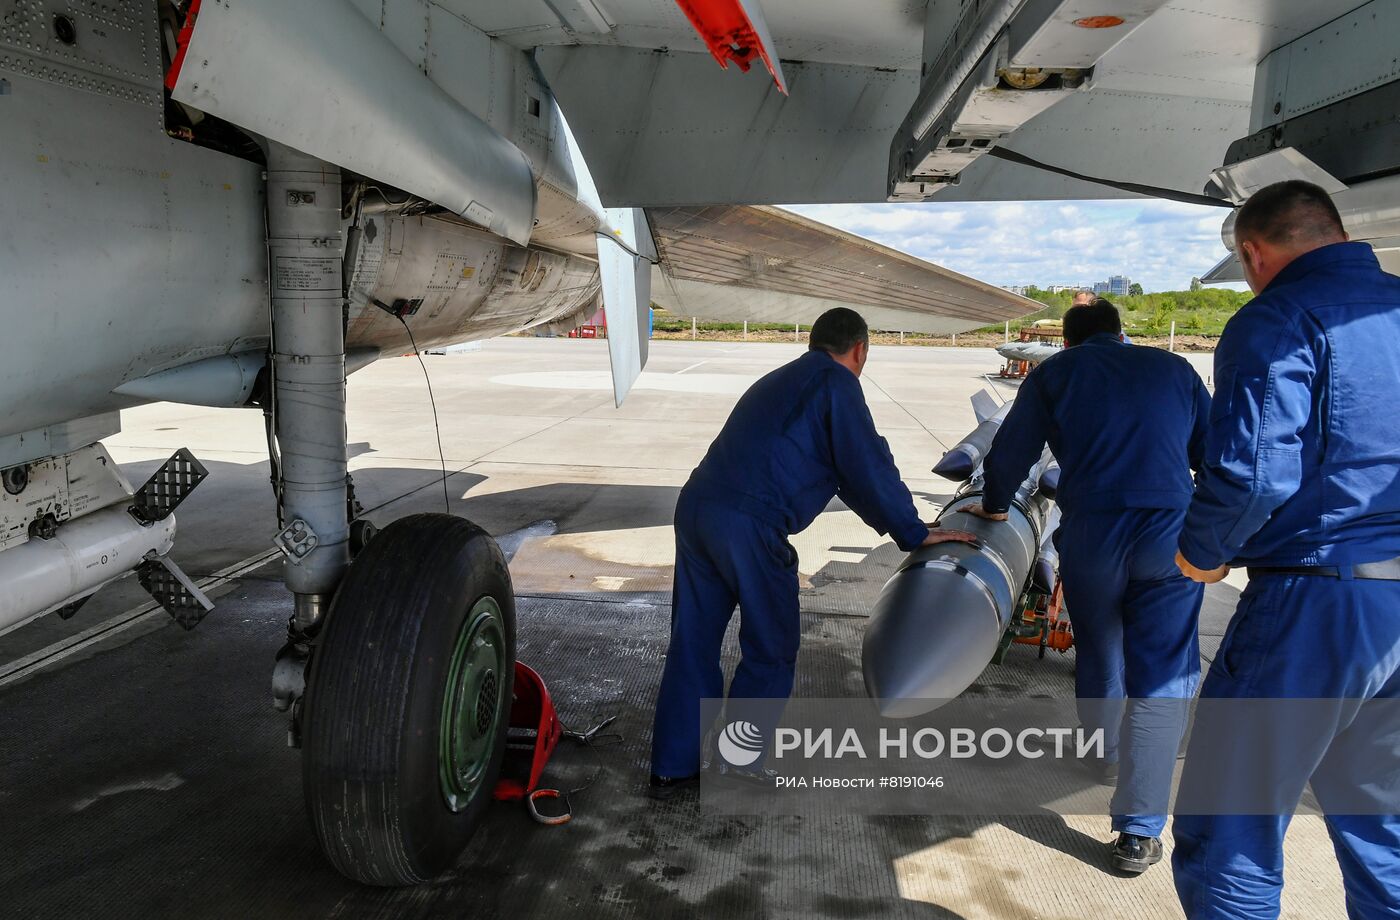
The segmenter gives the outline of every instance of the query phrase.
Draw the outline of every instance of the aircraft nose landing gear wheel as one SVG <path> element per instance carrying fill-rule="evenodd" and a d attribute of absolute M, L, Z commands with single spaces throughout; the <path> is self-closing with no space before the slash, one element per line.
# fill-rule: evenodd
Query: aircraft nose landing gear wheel
<path fill-rule="evenodd" d="M 389 524 L 356 558 L 336 594 L 311 662 L 302 720 L 304 790 L 314 829 L 330 862 L 344 875 L 369 885 L 400 886 L 426 882 L 451 866 L 466 845 L 491 800 L 504 754 L 512 695 L 515 655 L 514 600 L 505 559 L 490 535 L 464 519 L 441 514 L 417 514 Z"/>
<path fill-rule="evenodd" d="M 501 608 L 493 596 L 483 597 L 474 605 L 460 631 L 449 669 L 442 711 L 439 766 L 444 800 L 452 811 L 460 812 L 470 807 L 473 796 L 479 790 L 495 749 L 500 720 L 502 677 L 513 668 L 513 659 L 506 657 Z"/>

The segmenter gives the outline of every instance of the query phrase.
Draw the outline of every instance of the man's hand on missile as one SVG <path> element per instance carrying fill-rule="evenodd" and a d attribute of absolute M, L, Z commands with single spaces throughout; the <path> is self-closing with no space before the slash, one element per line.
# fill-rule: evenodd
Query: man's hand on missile
<path fill-rule="evenodd" d="M 1008 513 L 1004 512 L 988 512 L 979 502 L 960 509 L 976 516 L 990 521 L 999 522 L 1003 522 L 1008 520 Z"/>
<path fill-rule="evenodd" d="M 1222 580 L 1230 570 L 1228 565 L 1223 565 L 1217 568 L 1208 570 L 1198 569 L 1184 557 L 1179 550 L 1176 555 L 1176 563 L 1182 574 L 1190 580 L 1204 584 L 1213 584 Z"/>
<path fill-rule="evenodd" d="M 955 542 L 974 543 L 977 539 L 976 535 L 966 531 L 951 529 L 940 528 L 933 525 L 928 525 L 929 533 L 921 545 L 925 546 L 945 542 Z"/>

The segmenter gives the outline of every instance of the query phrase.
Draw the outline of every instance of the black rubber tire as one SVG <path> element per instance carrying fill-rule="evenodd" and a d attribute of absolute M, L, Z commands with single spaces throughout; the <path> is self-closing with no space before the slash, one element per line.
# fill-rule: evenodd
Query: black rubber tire
<path fill-rule="evenodd" d="M 395 521 L 378 534 L 353 563 L 334 600 L 312 656 L 302 714 L 304 792 L 311 821 L 327 859 L 345 876 L 368 885 L 407 886 L 430 880 L 451 866 L 469 841 L 490 801 L 504 755 L 515 662 L 515 609 L 507 563 L 497 544 L 484 530 L 463 519 L 443 514 L 417 514 Z M 438 770 L 443 700 L 452 650 L 467 613 L 487 594 L 499 603 L 509 665 L 498 679 L 506 708 L 484 778 L 464 808 L 456 813 L 446 805 Z"/>

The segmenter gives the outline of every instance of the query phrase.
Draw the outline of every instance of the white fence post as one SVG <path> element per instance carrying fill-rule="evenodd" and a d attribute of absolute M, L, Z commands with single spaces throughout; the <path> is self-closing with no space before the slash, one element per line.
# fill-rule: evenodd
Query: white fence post
<path fill-rule="evenodd" d="M 692 319 L 692 340 L 696 340 L 698 337 L 698 331 L 697 318 L 693 316 Z"/>
<path fill-rule="evenodd" d="M 800 323 L 795 323 L 794 332 L 794 342 L 799 342 Z"/>
<path fill-rule="evenodd" d="M 1009 321 L 1005 321 L 1005 341 L 1009 343 L 1010 339 Z"/>
<path fill-rule="evenodd" d="M 899 333 L 899 341 L 901 345 L 905 344 L 904 332 L 902 329 Z"/>
<path fill-rule="evenodd" d="M 748 327 L 747 320 L 743 320 L 743 338 L 746 342 L 748 339 Z"/>
<path fill-rule="evenodd" d="M 1174 319 L 1171 323 L 1169 338 L 1169 352 L 1174 352 L 1174 343 L 1176 331 L 1176 322 Z"/>

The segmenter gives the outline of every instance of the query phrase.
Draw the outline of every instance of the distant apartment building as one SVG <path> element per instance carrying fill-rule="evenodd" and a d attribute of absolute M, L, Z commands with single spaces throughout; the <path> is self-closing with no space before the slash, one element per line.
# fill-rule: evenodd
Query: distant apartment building
<path fill-rule="evenodd" d="M 1132 285 L 1131 279 L 1123 275 L 1113 275 L 1108 280 L 1094 283 L 1092 287 L 1093 293 L 1119 297 L 1128 296 Z"/>
<path fill-rule="evenodd" d="M 1002 289 L 1023 296 L 1027 296 L 1029 291 L 1033 289 L 1055 294 L 1066 292 L 1073 292 L 1091 289 L 1089 284 L 1081 282 L 1070 284 L 1052 284 L 1044 286 L 1036 285 L 1001 285 Z"/>

